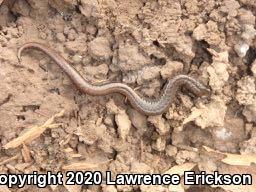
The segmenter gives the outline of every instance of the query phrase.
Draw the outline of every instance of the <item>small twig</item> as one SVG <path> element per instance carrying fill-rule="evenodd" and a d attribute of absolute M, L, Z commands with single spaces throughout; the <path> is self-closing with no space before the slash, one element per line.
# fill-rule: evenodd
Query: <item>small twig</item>
<path fill-rule="evenodd" d="M 64 111 L 63 109 L 60 113 L 56 114 L 49 119 L 41 126 L 35 126 L 31 128 L 23 134 L 17 138 L 11 141 L 2 147 L 4 147 L 4 149 L 15 148 L 25 143 L 29 143 L 33 140 L 39 137 L 46 129 L 50 128 L 50 129 L 59 127 L 59 126 L 63 124 L 58 123 L 54 124 L 53 121 L 54 123 L 55 118 L 60 117 L 64 115 Z"/>
<path fill-rule="evenodd" d="M 20 156 L 20 154 L 18 154 L 16 155 L 1 162 L 0 161 L 0 166 L 4 165 L 19 158 Z"/>

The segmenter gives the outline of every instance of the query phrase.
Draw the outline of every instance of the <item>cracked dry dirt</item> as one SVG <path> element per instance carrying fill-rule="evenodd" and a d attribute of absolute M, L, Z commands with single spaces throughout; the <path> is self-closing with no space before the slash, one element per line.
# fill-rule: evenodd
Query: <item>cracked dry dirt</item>
<path fill-rule="evenodd" d="M 256 4 L 255 0 L 122 0 L 0 0 L 0 169 L 0 173 L 29 173 L 33 171 L 64 171 L 68 169 L 75 170 L 74 164 L 78 162 L 83 169 L 89 162 L 99 166 L 95 170 L 111 170 L 113 174 L 122 173 L 164 173 L 176 166 L 180 169 L 211 172 L 216 171 L 223 173 L 251 173 L 256 180 L 256 167 L 256 94 L 255 82 L 256 72 L 256 33 L 255 26 Z M 123 96 L 117 94 L 101 97 L 94 97 L 80 93 L 53 61 L 39 51 L 29 50 L 24 53 L 20 63 L 17 58 L 17 49 L 23 44 L 31 41 L 40 42 L 56 50 L 70 62 L 84 77 L 93 82 L 123 82 L 134 88 L 141 94 L 148 97 L 158 97 L 163 84 L 169 78 L 186 71 L 192 76 L 211 88 L 213 94 L 208 98 L 197 98 L 184 90 L 178 91 L 177 98 L 167 112 L 162 115 L 147 117 L 133 110 Z M 140 191 L 144 192 L 159 191 L 184 191 L 221 192 L 255 191 L 255 183 L 251 186 L 109 186 L 62 186 L 39 189 L 31 185 L 17 191 L 101 191 L 105 192 L 126 191 Z M 37 133 L 24 138 L 34 128 Z M 51 118 L 64 110 L 64 114 Z M 4 189 L 0 190 L 16 191 L 16 189 Z M 19 144 L 16 139 L 23 137 Z M 50 118 L 51 125 L 46 125 Z"/>

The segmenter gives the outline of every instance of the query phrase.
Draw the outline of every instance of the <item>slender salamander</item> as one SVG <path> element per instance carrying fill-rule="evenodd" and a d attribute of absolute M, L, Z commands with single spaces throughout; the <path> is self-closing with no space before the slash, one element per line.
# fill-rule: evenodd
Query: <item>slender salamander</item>
<path fill-rule="evenodd" d="M 132 88 L 125 84 L 121 83 L 107 83 L 98 85 L 94 85 L 90 83 L 80 75 L 78 71 L 71 66 L 65 59 L 56 52 L 45 45 L 33 42 L 25 44 L 19 48 L 18 53 L 18 59 L 21 60 L 21 55 L 23 51 L 28 48 L 34 48 L 39 50 L 43 52 L 48 55 L 51 59 L 55 61 L 58 65 L 69 77 L 74 84 L 84 93 L 97 96 L 110 94 L 113 93 L 119 93 L 127 97 L 133 107 L 140 112 L 146 115 L 156 115 L 164 113 L 170 106 L 174 99 L 176 93 L 181 86 L 185 86 L 191 91 L 198 96 L 208 95 L 211 91 L 204 85 L 193 78 L 186 75 L 178 75 L 171 79 L 167 81 L 161 95 L 158 99 L 150 99 L 143 97 L 139 96 Z"/>

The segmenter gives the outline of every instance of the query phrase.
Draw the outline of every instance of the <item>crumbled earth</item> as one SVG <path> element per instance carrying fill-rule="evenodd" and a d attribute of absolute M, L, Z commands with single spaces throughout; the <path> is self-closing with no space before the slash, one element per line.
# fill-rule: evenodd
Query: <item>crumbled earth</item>
<path fill-rule="evenodd" d="M 82 161 L 98 163 L 105 162 L 98 170 L 104 171 L 109 170 L 114 174 L 123 173 L 162 173 L 176 165 L 195 162 L 197 171 L 234 171 L 231 165 L 225 170 L 225 164 L 218 163 L 218 158 L 201 151 L 204 145 L 223 153 L 246 154 L 255 154 L 256 150 L 256 32 L 255 28 L 256 4 L 255 0 L 179 0 L 103 0 L 99 1 L 93 0 L 0 0 L 0 165 L 0 173 L 29 173 L 33 171 L 63 171 L 63 166 Z M 158 116 L 146 116 L 133 109 L 125 97 L 119 94 L 113 94 L 105 96 L 91 96 L 80 92 L 54 62 L 41 52 L 34 50 L 27 50 L 23 53 L 21 62 L 17 57 L 17 50 L 23 44 L 31 41 L 45 44 L 55 50 L 74 66 L 78 72 L 92 83 L 123 82 L 135 89 L 141 95 L 152 98 L 158 98 L 166 80 L 178 74 L 187 74 L 197 79 L 211 89 L 211 94 L 205 97 L 197 97 L 185 89 L 179 90 L 174 101 L 166 113 Z M 55 120 L 61 125 L 53 129 L 48 129 L 39 137 L 28 143 L 13 149 L 3 149 L 6 144 L 26 132 L 29 128 L 42 125 L 55 114 L 65 109 L 65 115 Z M 160 191 L 171 191 L 171 187 L 165 186 L 103 186 L 79 186 L 74 188 L 59 186 L 54 191 L 99 191 L 107 192 L 124 191 Z M 180 191 L 238 191 L 238 189 L 206 186 L 197 188 L 180 186 Z M 26 186 L 26 191 L 42 191 L 34 186 Z M 52 191 L 54 187 L 47 187 L 44 191 Z M 16 192 L 16 188 L 7 190 Z"/>

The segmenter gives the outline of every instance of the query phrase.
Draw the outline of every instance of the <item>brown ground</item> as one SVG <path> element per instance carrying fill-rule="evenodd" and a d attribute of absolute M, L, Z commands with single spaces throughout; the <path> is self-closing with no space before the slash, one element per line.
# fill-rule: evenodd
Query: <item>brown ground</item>
<path fill-rule="evenodd" d="M 65 165 L 71 165 L 71 171 L 75 162 L 92 162 L 100 165 L 96 170 L 111 170 L 113 174 L 130 172 L 141 173 L 163 173 L 175 166 L 193 162 L 193 170 L 211 172 L 216 170 L 231 173 L 255 173 L 254 167 L 249 165 L 256 159 L 251 160 L 248 165 L 222 162 L 220 153 L 234 153 L 243 156 L 256 153 L 256 91 L 255 87 L 256 67 L 256 46 L 255 29 L 256 1 L 252 0 L 119 0 L 4 0 L 0 0 L 0 163 L 0 173 L 28 173 L 34 170 L 43 171 L 54 171 L 65 170 Z M 80 93 L 73 85 L 65 74 L 44 54 L 33 50 L 25 52 L 20 63 L 17 59 L 17 49 L 23 44 L 30 41 L 41 42 L 56 50 L 63 56 L 84 76 L 92 82 L 123 82 L 129 85 L 145 96 L 154 97 L 159 96 L 161 88 L 166 79 L 182 72 L 182 68 L 189 69 L 189 74 L 213 89 L 210 98 L 195 98 L 185 90 L 178 93 L 177 98 L 167 113 L 160 116 L 145 117 L 132 109 L 123 96 L 116 94 L 103 97 L 94 97 Z M 175 190 L 170 186 L 116 186 L 96 186 L 71 188 L 60 186 L 54 191 L 144 191 L 190 191 L 252 191 L 253 188 L 225 187 L 220 188 L 202 187 L 198 188 L 186 186 Z M 65 114 L 53 122 L 62 124 L 58 128 L 45 130 L 40 137 L 26 141 L 20 146 L 5 147 L 7 143 L 20 136 L 32 127 L 43 125 L 49 118 L 65 109 Z M 52 191 L 54 187 L 39 189 L 28 185 L 23 191 Z M 209 147 L 219 152 L 209 152 L 203 146 Z"/>

